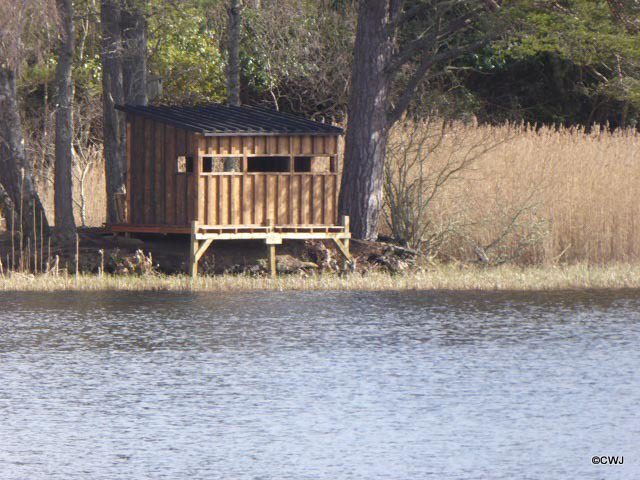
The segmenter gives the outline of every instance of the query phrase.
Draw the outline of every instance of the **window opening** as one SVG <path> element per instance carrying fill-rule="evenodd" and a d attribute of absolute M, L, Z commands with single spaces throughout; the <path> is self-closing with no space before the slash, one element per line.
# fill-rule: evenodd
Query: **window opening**
<path fill-rule="evenodd" d="M 311 172 L 311 161 L 312 157 L 295 157 L 294 160 L 294 171 L 297 172 Z"/>
<path fill-rule="evenodd" d="M 177 156 L 177 173 L 193 173 L 193 169 L 194 165 L 193 157 L 187 156 Z"/>
<path fill-rule="evenodd" d="M 200 170 L 204 173 L 209 173 L 213 172 L 213 158 L 211 157 L 202 157 L 202 170 Z"/>
<path fill-rule="evenodd" d="M 290 168 L 290 157 L 280 156 L 265 156 L 263 157 L 249 157 L 247 160 L 247 172 L 289 172 Z"/>

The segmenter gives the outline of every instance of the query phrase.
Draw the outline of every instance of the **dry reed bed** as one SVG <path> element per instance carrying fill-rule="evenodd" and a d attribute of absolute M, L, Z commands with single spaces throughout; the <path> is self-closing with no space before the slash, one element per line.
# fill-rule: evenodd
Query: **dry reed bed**
<path fill-rule="evenodd" d="M 584 264 L 521 268 L 513 266 L 486 269 L 450 264 L 404 274 L 393 274 L 378 272 L 345 275 L 327 274 L 281 276 L 275 279 L 242 275 L 230 275 L 210 277 L 200 277 L 195 280 L 183 275 L 175 276 L 149 275 L 144 276 L 90 275 L 81 274 L 77 278 L 72 275 L 31 275 L 14 273 L 0 278 L 0 291 L 107 291 L 111 290 L 132 291 L 307 291 L 320 290 L 343 291 L 445 290 L 516 291 L 531 291 L 573 289 L 640 289 L 640 265 L 621 264 L 604 267 Z"/>
<path fill-rule="evenodd" d="M 526 263 L 587 262 L 593 264 L 640 261 L 640 202 L 636 199 L 640 188 L 640 136 L 636 130 L 586 133 L 578 128 L 548 128 L 533 129 L 525 126 L 478 126 L 455 123 L 450 125 L 437 147 L 428 156 L 426 162 L 431 169 L 465 155 L 477 158 L 448 181 L 433 202 L 430 214 L 436 225 L 445 225 L 453 220 L 464 227 L 463 238 L 479 245 L 486 245 L 499 236 L 516 210 L 526 206 L 526 212 L 517 220 L 520 224 L 537 228 L 542 234 L 535 247 L 529 248 L 523 258 Z M 459 260 L 469 260 L 460 251 L 464 246 L 460 240 L 451 242 L 444 250 L 448 255 Z"/>

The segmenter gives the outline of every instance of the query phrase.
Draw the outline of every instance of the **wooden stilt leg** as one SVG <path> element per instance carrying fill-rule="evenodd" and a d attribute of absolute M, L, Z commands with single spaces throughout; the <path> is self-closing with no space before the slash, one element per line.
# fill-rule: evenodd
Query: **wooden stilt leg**
<path fill-rule="evenodd" d="M 268 245 L 269 251 L 269 264 L 270 274 L 272 278 L 276 278 L 276 245 L 274 244 L 270 244 Z"/>
<path fill-rule="evenodd" d="M 197 277 L 198 263 L 198 258 L 196 254 L 199 248 L 199 243 L 196 237 L 196 235 L 198 228 L 198 222 L 195 220 L 192 224 L 191 239 L 190 246 L 189 269 L 189 273 L 192 279 L 194 279 Z"/>
<path fill-rule="evenodd" d="M 342 216 L 342 221 L 344 228 L 345 233 L 350 233 L 350 220 L 349 216 Z M 347 238 L 342 241 L 347 252 L 350 252 L 350 242 L 349 238 Z"/>
<path fill-rule="evenodd" d="M 337 238 L 333 238 L 333 240 L 338 249 L 345 259 L 345 260 L 349 261 L 351 260 L 351 256 L 347 246 L 348 244 L 348 239 L 341 240 Z"/>

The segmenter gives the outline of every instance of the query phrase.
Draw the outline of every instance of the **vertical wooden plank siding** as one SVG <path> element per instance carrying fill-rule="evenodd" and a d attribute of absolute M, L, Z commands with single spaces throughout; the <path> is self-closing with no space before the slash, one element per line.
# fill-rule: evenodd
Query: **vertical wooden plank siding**
<path fill-rule="evenodd" d="M 337 174 L 317 174 L 309 173 L 299 174 L 277 173 L 226 173 L 222 174 L 200 174 L 202 205 L 200 218 L 204 224 L 215 225 L 264 225 L 272 218 L 277 225 L 337 225 L 337 205 L 338 181 Z"/>
<path fill-rule="evenodd" d="M 288 217 L 289 203 L 289 181 L 291 177 L 290 175 L 276 175 L 277 186 L 276 189 L 277 194 L 275 199 L 277 211 L 276 216 L 276 220 L 278 224 L 289 224 L 290 222 Z"/>
<path fill-rule="evenodd" d="M 312 224 L 311 211 L 311 181 L 312 177 L 309 175 L 302 175 L 301 178 L 302 182 L 301 187 L 301 224 Z"/>
<path fill-rule="evenodd" d="M 187 180 L 186 204 L 187 216 L 187 223 L 190 224 L 195 220 L 197 220 L 197 180 L 199 176 L 201 165 L 198 156 L 197 141 L 194 133 L 190 132 L 186 132 L 186 155 L 193 159 L 192 172 L 186 174 Z"/>
<path fill-rule="evenodd" d="M 154 122 L 149 119 L 144 119 L 144 164 L 143 197 L 143 221 L 147 224 L 154 224 L 153 194 L 153 156 L 154 152 L 153 141 L 153 132 Z"/>
<path fill-rule="evenodd" d="M 202 176 L 203 161 L 203 157 L 206 156 L 206 152 L 207 146 L 205 137 L 200 134 L 196 135 L 197 147 L 197 158 L 198 166 L 196 170 L 197 174 L 196 179 L 196 199 L 197 203 L 196 208 L 196 216 L 199 222 L 206 224 L 206 197 L 205 199 L 206 191 L 206 177 Z"/>
<path fill-rule="evenodd" d="M 314 136 L 313 139 L 313 153 L 316 154 L 320 154 L 324 153 L 324 145 L 323 141 L 324 137 L 318 136 Z"/>
<path fill-rule="evenodd" d="M 155 210 L 154 223 L 160 224 L 163 223 L 165 216 L 165 186 L 166 178 L 165 169 L 166 163 L 164 159 L 164 124 L 156 122 L 154 126 L 155 130 L 154 135 L 154 157 L 152 161 L 154 169 L 154 202 Z"/>
<path fill-rule="evenodd" d="M 267 138 L 265 137 L 257 137 L 255 142 L 254 153 L 256 155 L 263 155 L 267 153 L 266 142 Z"/>
<path fill-rule="evenodd" d="M 127 210 L 126 215 L 126 223 L 132 223 L 132 215 L 131 211 L 132 199 L 132 175 L 133 177 L 132 168 L 132 154 L 133 150 L 132 139 L 132 119 L 129 115 L 126 122 L 126 137 L 127 155 L 126 186 L 126 206 Z"/>
<path fill-rule="evenodd" d="M 295 223 L 295 205 L 296 201 L 295 194 L 295 176 L 290 174 L 287 178 L 287 201 L 286 216 L 285 220 L 287 224 L 294 225 Z"/>
<path fill-rule="evenodd" d="M 236 175 L 229 175 L 228 177 L 230 190 L 229 215 L 229 224 L 234 224 L 236 225 L 241 223 L 239 212 L 240 212 L 240 182 L 240 178 Z"/>
<path fill-rule="evenodd" d="M 169 125 L 165 125 L 165 212 L 164 223 L 168 225 L 176 225 L 176 182 L 177 160 L 175 144 L 175 128 Z"/>
<path fill-rule="evenodd" d="M 335 200 L 337 198 L 336 193 L 337 175 L 329 175 L 327 178 L 330 184 L 330 188 L 329 197 L 325 200 L 329 207 L 329 213 L 328 222 L 331 224 L 338 224 L 338 218 Z"/>
<path fill-rule="evenodd" d="M 205 137 L 202 149 L 205 155 L 212 156 L 269 155 L 279 156 L 288 155 L 336 155 L 338 150 L 338 138 L 334 135 L 327 136 L 293 135 L 291 136 L 253 136 L 231 137 Z"/>
<path fill-rule="evenodd" d="M 244 155 L 244 160 L 253 155 L 296 156 L 337 156 L 338 140 L 337 136 L 285 136 L 207 137 L 136 115 L 130 115 L 127 120 L 127 222 L 135 224 L 187 225 L 193 220 L 210 225 L 265 225 L 270 218 L 278 225 L 336 225 L 339 181 L 336 170 L 329 173 L 293 172 L 293 161 L 289 172 L 221 173 L 202 173 L 204 156 Z M 180 155 L 193 158 L 193 173 L 177 173 L 177 159 Z"/>
<path fill-rule="evenodd" d="M 311 136 L 304 136 L 303 138 L 302 136 L 301 153 L 304 154 L 312 154 L 313 151 L 312 142 Z"/>
<path fill-rule="evenodd" d="M 231 154 L 236 155 L 242 154 L 242 150 L 243 150 L 242 144 L 243 142 L 242 137 L 232 137 L 231 140 Z"/>
<path fill-rule="evenodd" d="M 187 175 L 184 173 L 176 173 L 176 217 L 175 225 L 186 225 L 187 223 L 186 194 L 187 190 L 186 186 L 187 182 Z M 175 139 L 176 147 L 176 158 L 179 156 L 184 156 L 187 154 L 186 149 L 185 131 L 180 128 L 176 128 L 176 141 Z"/>
<path fill-rule="evenodd" d="M 254 208 L 255 224 L 264 224 L 266 221 L 266 202 L 264 201 L 265 197 L 266 187 L 266 175 L 254 175 L 256 185 L 254 196 Z"/>
<path fill-rule="evenodd" d="M 218 154 L 223 155 L 228 155 L 230 152 L 230 137 L 219 137 L 218 140 L 219 145 L 218 148 Z"/>
<path fill-rule="evenodd" d="M 289 154 L 290 152 L 290 137 L 286 136 L 281 136 L 276 138 L 278 138 L 278 152 L 282 154 Z"/>
<path fill-rule="evenodd" d="M 224 225 L 229 224 L 229 187 L 228 176 L 219 176 L 220 185 L 219 186 L 219 201 L 220 203 L 218 211 L 219 215 L 219 224 Z"/>
<path fill-rule="evenodd" d="M 255 137 L 242 137 L 243 138 L 242 153 L 244 155 L 252 155 L 254 151 L 255 139 Z"/>
<path fill-rule="evenodd" d="M 242 175 L 245 183 L 245 187 L 243 190 L 243 222 L 247 224 L 254 224 L 255 220 L 253 216 L 254 210 L 252 207 L 252 199 L 254 198 L 255 184 L 255 176 Z"/>
<path fill-rule="evenodd" d="M 132 166 L 131 170 L 132 176 L 132 210 L 131 217 L 133 223 L 140 224 L 144 223 L 144 214 L 143 210 L 144 196 L 144 123 L 143 117 L 137 116 L 133 116 L 133 130 L 132 151 Z"/>

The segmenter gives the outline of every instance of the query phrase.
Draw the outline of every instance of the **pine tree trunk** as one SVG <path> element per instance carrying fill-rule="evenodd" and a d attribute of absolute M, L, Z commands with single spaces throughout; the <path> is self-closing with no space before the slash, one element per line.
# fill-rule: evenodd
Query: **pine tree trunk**
<path fill-rule="evenodd" d="M 121 11 L 121 24 L 123 52 L 122 69 L 125 103 L 135 105 L 147 105 L 147 64 L 146 21 L 142 12 L 135 0 L 125 0 L 123 9 Z"/>
<path fill-rule="evenodd" d="M 55 218 L 56 232 L 62 240 L 70 240 L 75 238 L 76 227 L 73 212 L 72 183 L 72 90 L 72 69 L 74 49 L 75 33 L 73 21 L 73 11 L 72 0 L 57 0 L 58 9 L 61 13 L 62 25 L 62 38 L 58 52 L 58 63 L 56 69 L 56 100 L 55 127 L 56 131 L 55 144 Z"/>
<path fill-rule="evenodd" d="M 393 52 L 393 33 L 390 29 L 389 20 L 397 11 L 399 2 L 391 0 L 371 0 L 363 2 L 359 9 L 358 24 L 355 44 L 351 91 L 348 110 L 348 123 L 345 147 L 345 159 L 343 168 L 339 201 L 339 214 L 350 216 L 352 233 L 355 238 L 375 240 L 378 234 L 378 224 L 382 206 L 383 192 L 384 160 L 389 132 L 388 115 L 388 97 L 392 79 L 386 71 L 385 67 Z"/>
<path fill-rule="evenodd" d="M 241 10 L 242 8 L 240 0 L 230 0 L 227 10 L 229 23 L 228 24 L 228 33 L 227 48 L 228 52 L 227 69 L 227 79 L 228 93 L 227 104 L 234 106 L 240 106 L 240 70 L 239 57 L 241 18 Z M 236 158 L 230 157 L 224 159 L 224 171 L 238 171 L 240 168 L 240 161 Z"/>
<path fill-rule="evenodd" d="M 102 51 L 103 120 L 107 207 L 107 223 L 119 223 L 124 222 L 116 200 L 116 195 L 125 193 L 125 154 L 126 130 L 124 117 L 115 110 L 115 104 L 124 104 L 124 94 L 122 68 L 122 36 L 120 26 L 120 9 L 118 0 L 101 0 Z"/>
<path fill-rule="evenodd" d="M 43 230 L 42 235 L 49 237 L 49 228 L 45 213 L 36 190 L 32 179 L 30 166 L 27 160 L 24 147 L 24 140 L 17 103 L 15 77 L 15 71 L 0 66 L 0 183 L 4 188 L 4 195 L 9 196 L 10 202 L 5 201 L 3 212 L 7 229 L 11 229 L 11 215 L 14 215 L 14 227 L 22 232 L 24 241 L 28 238 L 35 239 L 41 235 L 40 222 L 42 217 Z M 6 203 L 10 204 L 8 209 Z"/>
<path fill-rule="evenodd" d="M 241 18 L 241 9 L 240 0 L 230 0 L 228 11 L 229 22 L 228 27 L 228 57 L 227 72 L 228 94 L 228 104 L 236 106 L 240 105 L 240 76 L 239 53 Z"/>

